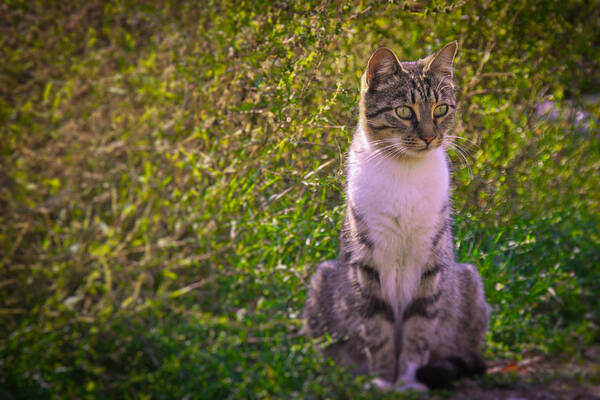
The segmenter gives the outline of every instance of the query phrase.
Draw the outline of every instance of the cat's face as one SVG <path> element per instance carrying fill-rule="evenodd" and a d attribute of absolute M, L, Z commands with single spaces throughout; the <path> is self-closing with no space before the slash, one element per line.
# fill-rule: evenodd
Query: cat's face
<path fill-rule="evenodd" d="M 453 126 L 456 107 L 456 98 L 452 78 L 452 64 L 457 46 L 456 42 L 452 42 L 428 57 L 414 62 L 399 62 L 393 52 L 386 48 L 380 48 L 372 55 L 363 78 L 361 112 L 369 141 L 384 155 L 396 158 L 418 157 L 444 144 L 448 130 Z"/>

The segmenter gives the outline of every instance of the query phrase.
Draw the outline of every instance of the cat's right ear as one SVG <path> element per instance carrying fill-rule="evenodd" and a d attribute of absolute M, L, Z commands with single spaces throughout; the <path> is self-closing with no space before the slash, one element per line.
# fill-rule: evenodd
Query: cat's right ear
<path fill-rule="evenodd" d="M 373 54 L 369 60 L 366 73 L 366 82 L 369 87 L 374 83 L 382 80 L 394 74 L 403 69 L 395 54 L 389 48 L 381 47 Z"/>

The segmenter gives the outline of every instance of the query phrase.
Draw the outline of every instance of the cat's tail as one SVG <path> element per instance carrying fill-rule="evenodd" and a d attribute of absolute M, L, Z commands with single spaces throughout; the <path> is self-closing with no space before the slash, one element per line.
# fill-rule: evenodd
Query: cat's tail
<path fill-rule="evenodd" d="M 451 356 L 433 361 L 430 363 L 419 368 L 416 373 L 416 377 L 418 381 L 424 384 L 430 389 L 435 389 L 448 388 L 453 381 L 465 377 L 485 374 L 486 369 L 484 360 L 480 355 L 472 354 L 466 361 L 464 357 L 455 356 Z"/>

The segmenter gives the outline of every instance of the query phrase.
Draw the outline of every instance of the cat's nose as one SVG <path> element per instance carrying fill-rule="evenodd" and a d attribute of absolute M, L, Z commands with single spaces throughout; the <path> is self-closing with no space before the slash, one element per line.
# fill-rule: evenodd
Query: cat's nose
<path fill-rule="evenodd" d="M 420 125 L 418 131 L 418 135 L 425 143 L 429 145 L 436 137 L 437 136 L 434 128 L 431 122 L 427 121 L 423 121 Z"/>

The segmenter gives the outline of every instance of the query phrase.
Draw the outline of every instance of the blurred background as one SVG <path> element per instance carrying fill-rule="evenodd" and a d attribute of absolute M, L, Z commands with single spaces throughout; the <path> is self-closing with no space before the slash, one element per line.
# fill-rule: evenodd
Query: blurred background
<path fill-rule="evenodd" d="M 299 333 L 308 280 L 318 261 L 336 257 L 339 229 L 343 215 L 345 155 L 357 121 L 360 77 L 372 52 L 379 46 L 391 47 L 402 60 L 418 60 L 456 38 L 459 43 L 455 71 L 460 109 L 452 158 L 457 259 L 479 265 L 492 313 L 485 351 L 489 366 L 504 366 L 470 389 L 486 391 L 556 382 L 592 390 L 600 384 L 600 129 L 600 4 L 596 1 L 311 1 L 34 1 L 6 0 L 0 6 L 0 398 L 352 398 L 377 394 L 317 354 L 319 343 L 307 340 Z M 543 360 L 544 368 L 521 368 L 530 360 Z"/>

